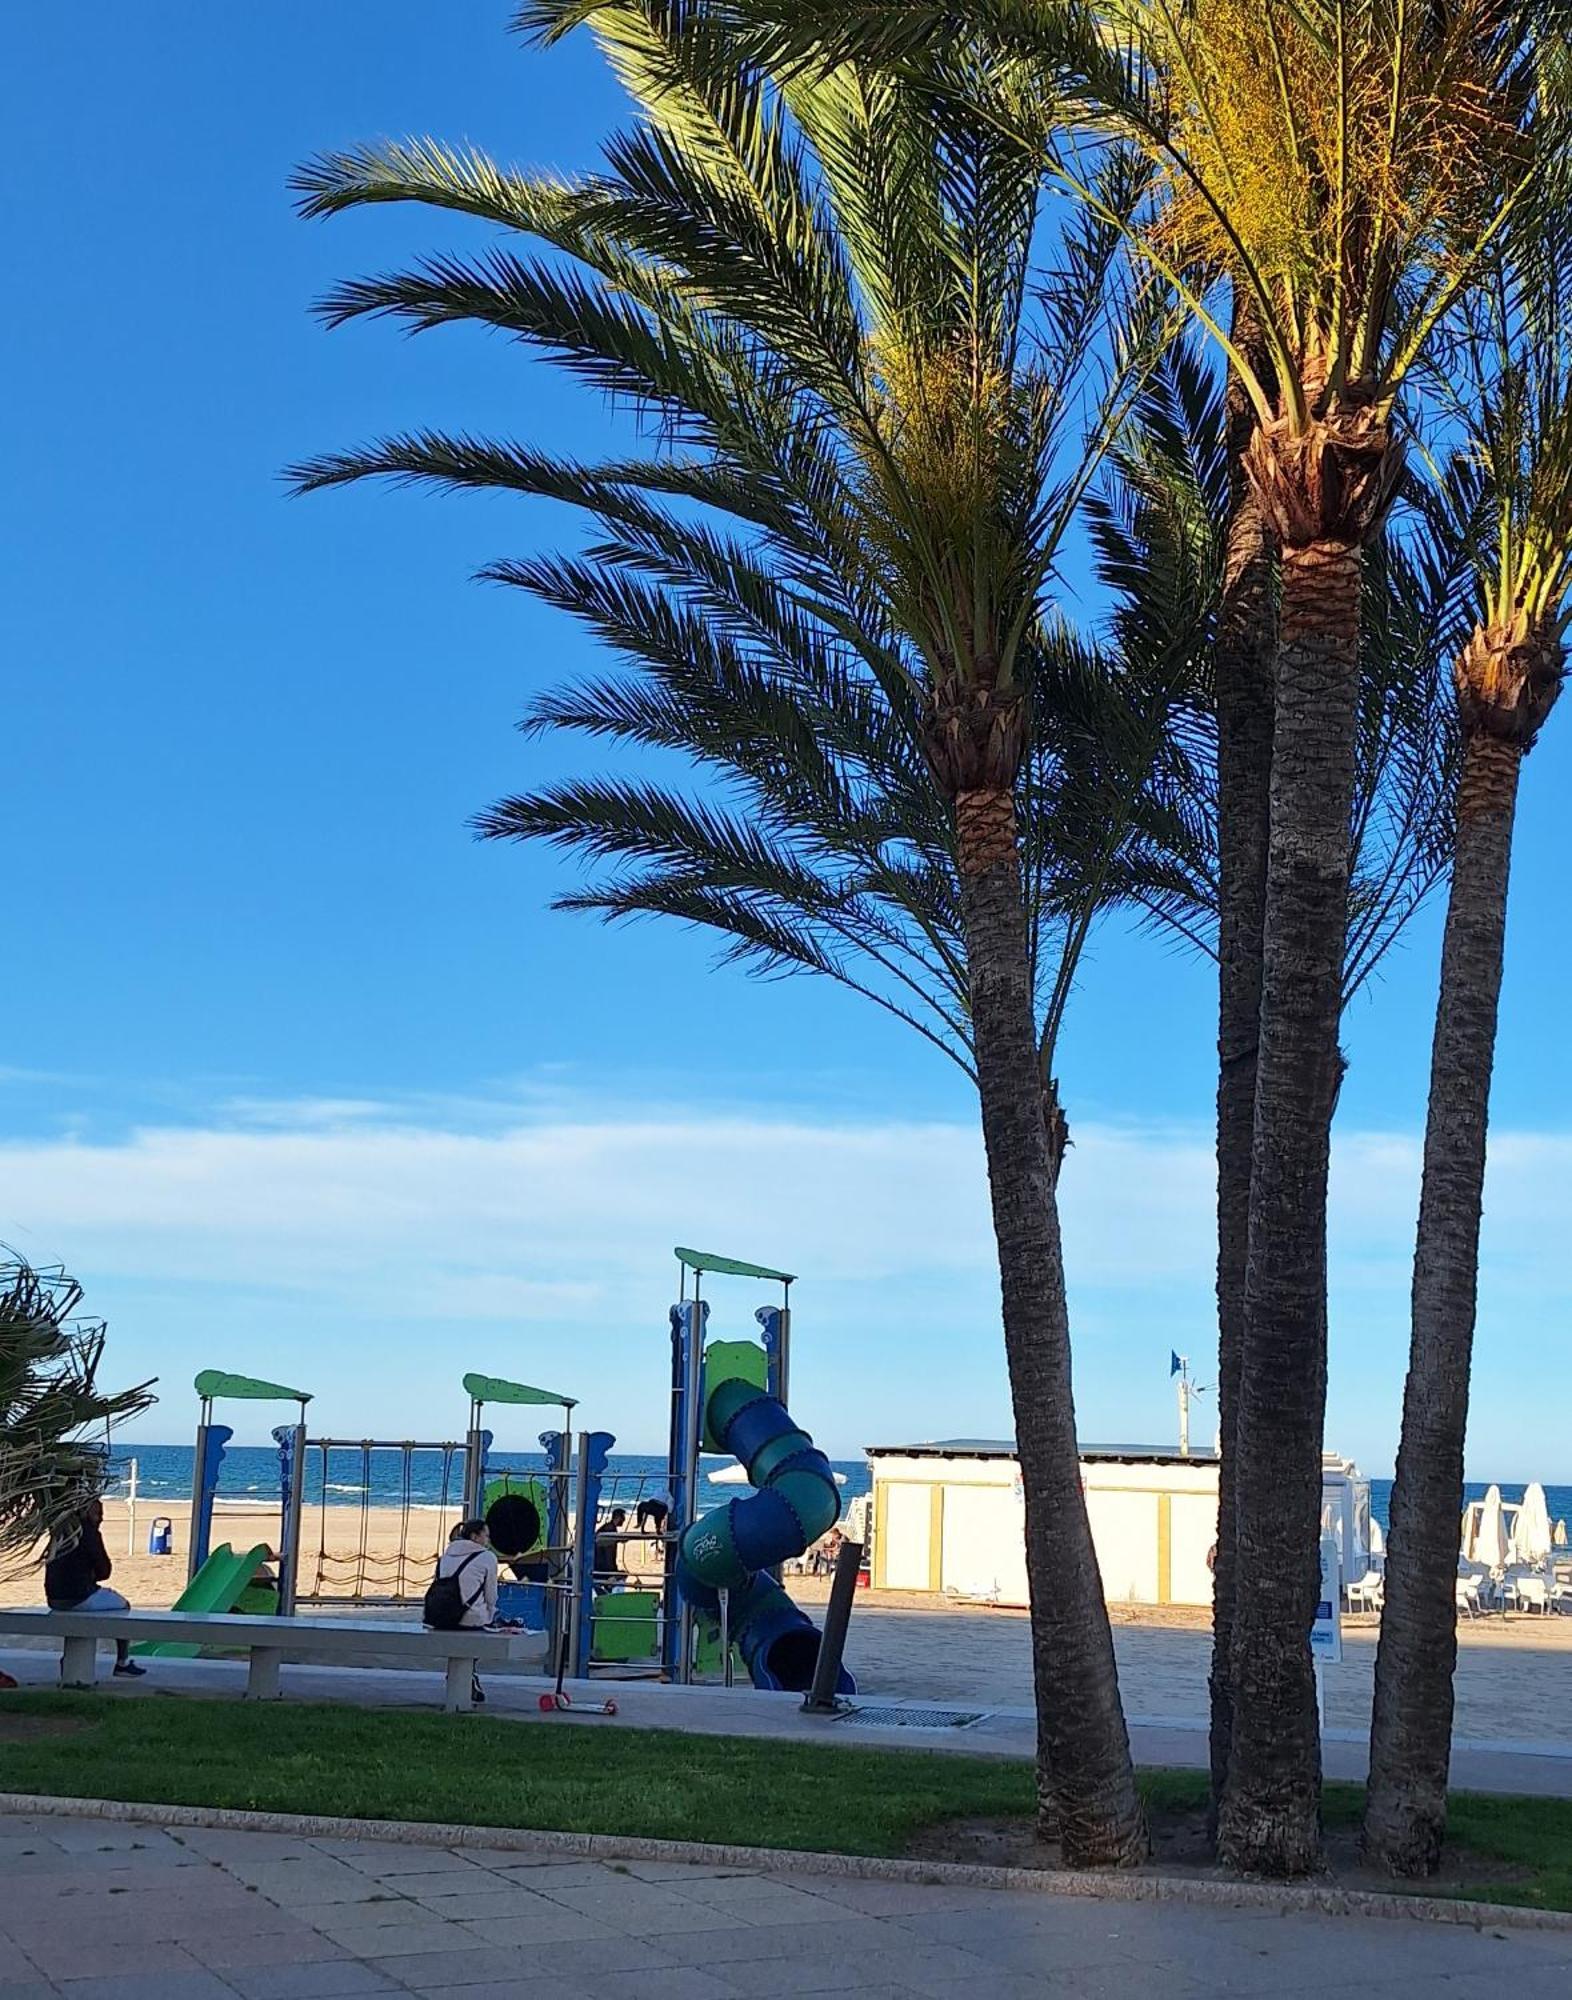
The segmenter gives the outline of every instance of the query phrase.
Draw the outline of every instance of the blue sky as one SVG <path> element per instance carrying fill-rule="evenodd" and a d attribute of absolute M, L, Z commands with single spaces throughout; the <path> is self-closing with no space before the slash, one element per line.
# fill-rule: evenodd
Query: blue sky
<path fill-rule="evenodd" d="M 9 975 L 0 994 L 0 1239 L 76 1269 L 112 1325 L 116 1371 L 161 1374 L 167 1398 L 142 1435 L 184 1437 L 194 1368 L 212 1363 L 304 1377 L 332 1424 L 405 1431 L 462 1414 L 456 1378 L 470 1366 L 563 1384 L 635 1450 L 660 1442 L 670 1244 L 688 1240 L 801 1270 L 796 1373 L 801 1418 L 838 1453 L 902 1436 L 1005 1429 L 1008 1418 L 973 1111 L 963 1082 L 903 1030 L 826 987 L 715 972 L 704 941 L 654 927 L 612 931 L 546 910 L 563 865 L 547 853 L 476 846 L 465 821 L 498 794 L 595 758 L 513 732 L 528 693 L 591 663 L 588 643 L 557 614 L 467 578 L 484 559 L 562 541 L 570 527 L 544 507 L 373 490 L 287 501 L 277 468 L 312 451 L 429 421 L 591 449 L 606 413 L 521 349 L 465 332 L 407 341 L 383 326 L 323 334 L 307 307 L 334 280 L 461 240 L 444 218 L 394 210 L 309 226 L 293 218 L 285 177 L 311 151 L 374 136 L 428 132 L 536 166 L 581 167 L 622 113 L 589 41 L 530 51 L 506 36 L 507 1 L 285 0 L 245 10 L 168 2 L 153 11 L 29 9 L 8 23 L 3 176 L 14 293 L 0 335 L 7 403 L 0 592 L 8 754 L 0 837 L 11 864 Z M 1077 1137 L 1064 1188 L 1083 1436 L 1171 1436 L 1170 1345 L 1209 1380 L 1211 984 L 1208 968 L 1110 927 L 1087 964 L 1059 1067 Z M 1540 1388 L 1564 1354 L 1572 1060 L 1553 1011 L 1566 980 L 1559 864 L 1572 752 L 1559 716 L 1527 770 L 1503 1014 L 1470 1472 L 1572 1478 L 1572 1445 Z M 1434 912 L 1351 1012 L 1336 1171 L 1330 1441 L 1386 1471 L 1395 1441 L 1437 935 Z"/>

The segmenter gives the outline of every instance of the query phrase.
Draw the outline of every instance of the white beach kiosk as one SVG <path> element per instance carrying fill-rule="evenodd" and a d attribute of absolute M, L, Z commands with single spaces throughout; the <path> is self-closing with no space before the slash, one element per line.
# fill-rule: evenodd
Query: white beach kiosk
<path fill-rule="evenodd" d="M 875 1588 L 933 1593 L 1007 1606 L 1027 1603 L 1023 1499 L 1013 1440 L 960 1439 L 871 1447 L 873 1542 L 870 1581 Z M 1215 1452 L 1121 1445 L 1083 1445 L 1080 1473 L 1106 1596 L 1109 1603 L 1208 1606 L 1213 1592 L 1208 1557 L 1216 1538 L 1218 1462 Z M 1369 1564 L 1369 1487 L 1353 1462 L 1329 1452 L 1323 1456 L 1323 1524 L 1338 1539 L 1344 1577 L 1363 1575 Z"/>

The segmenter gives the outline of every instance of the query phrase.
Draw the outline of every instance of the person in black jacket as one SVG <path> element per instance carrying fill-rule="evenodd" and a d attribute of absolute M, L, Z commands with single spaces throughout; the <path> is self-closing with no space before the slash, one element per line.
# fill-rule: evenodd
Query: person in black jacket
<path fill-rule="evenodd" d="M 45 1595 L 49 1609 L 112 1613 L 129 1611 L 129 1603 L 120 1593 L 105 1587 L 114 1567 L 102 1537 L 103 1505 L 96 1497 L 84 1509 L 78 1522 L 60 1531 L 45 1569 Z M 130 1659 L 128 1642 L 117 1638 L 114 1674 L 124 1677 L 142 1677 L 147 1670 Z"/>

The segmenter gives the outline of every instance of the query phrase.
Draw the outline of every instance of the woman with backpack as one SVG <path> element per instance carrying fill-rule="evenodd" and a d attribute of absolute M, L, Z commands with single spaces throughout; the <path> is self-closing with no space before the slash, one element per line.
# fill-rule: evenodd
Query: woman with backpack
<path fill-rule="evenodd" d="M 485 1520 L 477 1518 L 461 1522 L 451 1531 L 449 1542 L 439 1558 L 436 1574 L 426 1593 L 423 1611 L 425 1625 L 440 1630 L 475 1629 L 492 1625 L 496 1613 L 499 1575 L 497 1558 L 490 1546 L 490 1536 Z M 472 1699 L 478 1704 L 486 1701 L 477 1671 L 472 1680 Z"/>

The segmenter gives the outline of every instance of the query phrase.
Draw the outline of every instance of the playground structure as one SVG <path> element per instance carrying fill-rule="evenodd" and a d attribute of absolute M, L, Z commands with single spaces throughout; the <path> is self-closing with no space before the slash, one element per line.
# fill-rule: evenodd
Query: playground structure
<path fill-rule="evenodd" d="M 293 1573 L 288 1530 L 291 1517 L 298 1521 L 298 1493 L 287 1481 L 281 1512 L 280 1546 L 287 1552 L 276 1575 L 268 1568 L 273 1552 L 266 1543 L 236 1551 L 226 1543 L 214 1550 L 212 1536 L 225 1449 L 233 1437 L 233 1427 L 214 1420 L 216 1401 L 294 1401 L 300 1406 L 296 1424 L 275 1430 L 274 1439 L 289 1441 L 287 1450 L 281 1443 L 281 1460 L 297 1468 L 303 1456 L 306 1405 L 312 1400 L 309 1392 L 216 1369 L 200 1371 L 193 1382 L 200 1401 L 193 1462 L 193 1486 L 186 1587 L 171 1608 L 184 1612 L 213 1613 L 245 1612 L 263 1615 L 292 1610 Z M 201 1649 L 195 1644 L 166 1641 L 136 1645 L 136 1653 L 189 1658 Z"/>
<path fill-rule="evenodd" d="M 697 1640 L 712 1621 L 727 1679 L 735 1645 L 756 1687 L 806 1692 L 812 1683 L 820 1645 L 820 1629 L 786 1596 L 778 1572 L 784 1560 L 803 1556 L 839 1519 L 840 1499 L 831 1465 L 788 1414 L 792 1273 L 679 1247 L 679 1301 L 671 1312 L 673 1381 L 670 1462 L 673 1473 L 674 1534 L 667 1544 L 668 1608 L 675 1590 L 679 1615 L 665 1619 L 664 1658 L 669 1677 L 683 1683 L 693 1678 Z M 755 1311 L 763 1341 L 707 1341 L 709 1307 L 701 1293 L 706 1274 L 750 1278 L 781 1284 L 781 1302 Z M 700 1515 L 697 1507 L 700 1457 L 703 1450 L 733 1455 L 755 1491 Z M 838 1692 L 856 1692 L 850 1676 L 840 1670 Z"/>
<path fill-rule="evenodd" d="M 576 1398 L 492 1376 L 467 1373 L 468 1418 L 462 1438 L 435 1442 L 307 1435 L 307 1392 L 216 1370 L 201 1372 L 187 1591 L 177 1609 L 295 1611 L 298 1606 L 414 1609 L 423 1594 L 449 1530 L 460 1517 L 484 1517 L 501 1567 L 498 1620 L 547 1633 L 547 1661 L 557 1675 L 653 1676 L 680 1683 L 717 1676 L 729 1685 L 739 1661 L 757 1687 L 805 1691 L 813 1680 L 821 1634 L 780 1586 L 780 1564 L 805 1554 L 837 1521 L 841 1503 L 830 1463 L 788 1415 L 792 1274 L 679 1247 L 679 1301 L 670 1311 L 671 1401 L 665 1472 L 613 1470 L 611 1433 L 572 1429 Z M 299 1418 L 271 1432 L 279 1452 L 279 1524 L 275 1580 L 265 1543 L 241 1552 L 212 1545 L 222 1463 L 233 1429 L 213 1420 L 216 1399 L 295 1401 Z M 781 1302 L 755 1312 L 763 1340 L 709 1341 L 705 1278 L 755 1278 L 781 1285 Z M 498 1449 L 488 1410 L 560 1407 L 562 1427 L 538 1434 L 538 1450 Z M 701 1454 L 734 1455 L 753 1490 L 700 1513 Z M 392 1548 L 373 1546 L 372 1509 L 396 1509 L 399 1527 Z M 855 1692 L 849 1675 L 839 1673 L 840 1692 Z M 356 1497 L 330 1505 L 334 1491 Z"/>
<path fill-rule="evenodd" d="M 309 1392 L 216 1369 L 199 1371 L 193 1384 L 200 1399 L 193 1468 L 193 1492 L 186 1593 L 176 1604 L 177 1609 L 208 1610 L 234 1608 L 200 1601 L 199 1577 L 212 1557 L 212 1533 L 225 1450 L 233 1437 L 233 1427 L 214 1421 L 216 1401 L 293 1401 L 300 1407 L 295 1425 L 274 1429 L 273 1437 L 280 1442 L 281 1462 L 289 1468 L 281 1510 L 280 1548 L 283 1552 L 276 1587 L 279 1610 L 292 1610 L 294 1594 L 294 1565 L 290 1558 L 290 1520 L 299 1521 L 299 1475 L 303 1464 L 307 1405 L 313 1400 Z M 269 1552 L 265 1546 L 254 1551 L 246 1581 L 267 1562 Z"/>

